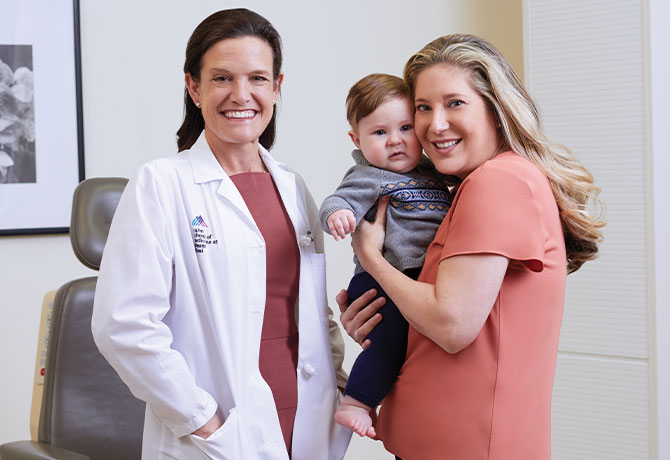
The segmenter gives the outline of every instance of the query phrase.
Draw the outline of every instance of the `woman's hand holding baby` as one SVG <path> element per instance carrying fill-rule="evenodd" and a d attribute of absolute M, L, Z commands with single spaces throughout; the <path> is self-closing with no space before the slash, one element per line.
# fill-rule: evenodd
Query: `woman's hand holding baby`
<path fill-rule="evenodd" d="M 352 235 L 352 247 L 360 263 L 366 271 L 370 272 L 370 267 L 369 265 L 374 258 L 382 255 L 386 232 L 386 215 L 389 199 L 388 197 L 381 197 L 378 202 L 375 219 L 372 223 L 364 219 L 359 226 L 359 231 Z"/>
<path fill-rule="evenodd" d="M 382 315 L 377 312 L 387 302 L 384 297 L 375 298 L 377 291 L 372 288 L 349 305 L 346 290 L 341 290 L 336 297 L 336 300 L 340 309 L 340 320 L 344 329 L 353 340 L 361 345 L 363 349 L 367 348 L 371 343 L 367 336 L 382 320 Z"/>

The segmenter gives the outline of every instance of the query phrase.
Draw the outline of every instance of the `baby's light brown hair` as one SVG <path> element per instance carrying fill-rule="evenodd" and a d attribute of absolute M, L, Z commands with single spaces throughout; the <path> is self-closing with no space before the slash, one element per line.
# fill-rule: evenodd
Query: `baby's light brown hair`
<path fill-rule="evenodd" d="M 373 112 L 378 107 L 391 99 L 398 97 L 402 97 L 410 100 L 410 89 L 402 79 L 396 76 L 386 74 L 377 73 L 366 76 L 353 85 L 349 91 L 346 101 L 347 118 L 352 128 L 355 130 L 360 120 Z"/>

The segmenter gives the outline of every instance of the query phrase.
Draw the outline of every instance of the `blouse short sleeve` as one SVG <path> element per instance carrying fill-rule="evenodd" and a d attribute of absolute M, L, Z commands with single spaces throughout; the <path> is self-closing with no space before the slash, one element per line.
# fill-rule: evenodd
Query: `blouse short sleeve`
<path fill-rule="evenodd" d="M 538 208 L 538 203 L 533 194 L 532 180 L 516 172 L 493 165 L 489 162 L 470 174 L 460 186 L 452 206 L 451 218 L 440 260 L 456 255 L 489 253 L 501 255 L 513 261 L 520 261 L 532 271 L 539 272 L 543 270 L 544 263 L 546 235 L 541 218 L 542 214 Z"/>

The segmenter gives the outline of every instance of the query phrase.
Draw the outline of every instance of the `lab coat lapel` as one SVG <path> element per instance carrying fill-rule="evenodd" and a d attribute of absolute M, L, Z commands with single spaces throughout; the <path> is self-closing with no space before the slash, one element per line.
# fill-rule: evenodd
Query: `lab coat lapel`
<path fill-rule="evenodd" d="M 293 224 L 296 235 L 300 235 L 299 230 L 302 223 L 303 212 L 299 212 L 298 205 L 296 182 L 295 174 L 285 169 L 273 159 L 266 149 L 261 146 L 258 147 L 265 164 L 273 178 L 279 192 L 285 208 Z"/>
<path fill-rule="evenodd" d="M 211 150 L 207 142 L 203 132 L 190 150 L 191 159 L 194 175 L 194 179 L 196 183 L 203 183 L 213 181 L 221 181 L 217 190 L 217 194 L 232 204 L 235 209 L 245 218 L 248 223 L 261 238 L 263 238 L 243 198 L 237 188 L 218 162 L 214 154 Z"/>
<path fill-rule="evenodd" d="M 216 193 L 228 201 L 248 220 L 250 224 L 260 236 L 260 232 L 243 198 L 229 176 L 224 173 L 224 176 Z"/>

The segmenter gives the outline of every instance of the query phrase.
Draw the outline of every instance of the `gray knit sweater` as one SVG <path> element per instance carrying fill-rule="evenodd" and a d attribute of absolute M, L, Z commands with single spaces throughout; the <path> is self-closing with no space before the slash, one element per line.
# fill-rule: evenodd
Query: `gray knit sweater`
<path fill-rule="evenodd" d="M 377 201 L 381 196 L 389 195 L 390 199 L 387 215 L 386 234 L 383 253 L 386 260 L 399 270 L 422 267 L 427 249 L 451 204 L 451 198 L 444 178 L 425 157 L 415 169 L 405 174 L 399 174 L 372 166 L 364 157 L 361 151 L 356 149 L 351 154 L 356 163 L 346 174 L 335 192 L 326 198 L 320 208 L 320 217 L 322 228 L 328 233 L 327 219 L 333 212 L 343 209 L 350 209 L 354 214 L 357 225 L 372 209 L 371 216 L 373 219 Z M 364 271 L 355 256 L 355 274 Z"/>

